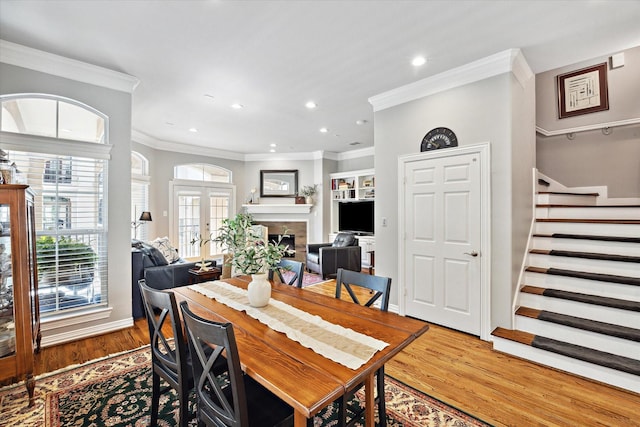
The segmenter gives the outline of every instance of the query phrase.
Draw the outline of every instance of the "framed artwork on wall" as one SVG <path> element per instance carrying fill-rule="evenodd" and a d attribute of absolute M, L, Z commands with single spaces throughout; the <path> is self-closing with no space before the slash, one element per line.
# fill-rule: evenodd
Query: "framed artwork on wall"
<path fill-rule="evenodd" d="M 295 197 L 298 192 L 298 170 L 260 170 L 260 197 Z"/>
<path fill-rule="evenodd" d="M 558 99 L 558 115 L 560 119 L 601 111 L 609 109 L 607 77 L 607 62 L 556 76 L 557 83 Z"/>

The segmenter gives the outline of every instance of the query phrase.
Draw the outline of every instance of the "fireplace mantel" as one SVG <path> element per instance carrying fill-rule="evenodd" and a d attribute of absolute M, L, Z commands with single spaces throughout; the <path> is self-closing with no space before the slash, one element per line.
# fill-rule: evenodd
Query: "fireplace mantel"
<path fill-rule="evenodd" d="M 243 204 L 242 207 L 246 209 L 247 213 L 252 214 L 305 214 L 310 213 L 313 204 Z"/>

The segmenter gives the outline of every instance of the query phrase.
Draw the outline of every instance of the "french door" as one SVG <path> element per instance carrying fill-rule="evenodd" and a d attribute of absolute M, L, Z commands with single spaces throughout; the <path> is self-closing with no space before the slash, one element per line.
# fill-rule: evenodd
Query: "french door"
<path fill-rule="evenodd" d="M 222 253 L 222 248 L 210 241 L 217 236 L 217 231 L 220 227 L 223 219 L 229 218 L 235 204 L 235 194 L 233 186 L 227 185 L 205 186 L 173 184 L 173 199 L 171 221 L 171 226 L 172 241 L 176 242 L 181 257 L 190 258 L 211 257 Z M 202 239 L 203 244 L 192 244 L 193 239 Z"/>

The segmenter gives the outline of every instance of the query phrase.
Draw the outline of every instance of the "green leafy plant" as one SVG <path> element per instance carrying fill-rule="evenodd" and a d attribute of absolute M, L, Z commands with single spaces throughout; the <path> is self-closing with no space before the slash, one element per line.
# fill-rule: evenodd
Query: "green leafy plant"
<path fill-rule="evenodd" d="M 61 237 L 56 240 L 53 236 L 41 236 L 36 241 L 36 246 L 38 273 L 43 278 L 50 277 L 57 272 L 59 278 L 65 280 L 77 282 L 93 280 L 93 270 L 97 257 L 94 251 L 90 245 L 73 239 L 70 237 Z"/>
<path fill-rule="evenodd" d="M 316 194 L 318 184 L 312 184 L 314 185 L 303 186 L 299 193 L 303 196 L 306 197 L 310 197 Z"/>
<path fill-rule="evenodd" d="M 232 255 L 230 264 L 238 271 L 244 274 L 251 274 L 266 273 L 267 271 L 276 267 L 284 255 L 291 252 L 287 247 L 281 244 L 282 239 L 288 235 L 284 234 L 280 235 L 277 241 L 264 241 L 261 235 L 256 232 L 253 227 L 253 219 L 250 214 L 240 213 L 233 218 L 223 220 L 222 225 L 218 231 L 218 237 L 213 240 L 220 243 Z"/>

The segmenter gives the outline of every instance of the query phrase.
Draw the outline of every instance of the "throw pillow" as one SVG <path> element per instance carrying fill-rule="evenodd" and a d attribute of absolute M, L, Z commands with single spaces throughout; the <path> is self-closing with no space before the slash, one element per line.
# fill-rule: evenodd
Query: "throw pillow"
<path fill-rule="evenodd" d="M 171 244 L 167 236 L 162 238 L 157 238 L 149 243 L 153 246 L 159 250 L 166 259 L 167 263 L 172 264 L 180 259 L 177 251 Z"/>
<path fill-rule="evenodd" d="M 153 266 L 164 266 L 169 264 L 163 254 L 155 247 L 151 245 L 151 242 L 141 242 L 140 250 L 145 254 L 148 259 L 149 259 Z"/>
<path fill-rule="evenodd" d="M 332 245 L 334 247 L 340 247 L 355 246 L 357 241 L 355 235 L 354 235 L 350 233 L 339 233 L 336 237 Z"/>

